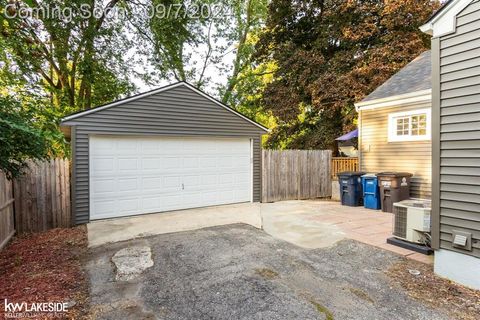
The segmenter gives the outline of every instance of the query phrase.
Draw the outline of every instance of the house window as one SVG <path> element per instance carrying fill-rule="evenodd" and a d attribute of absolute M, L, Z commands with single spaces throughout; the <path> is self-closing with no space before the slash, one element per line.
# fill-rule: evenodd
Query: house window
<path fill-rule="evenodd" d="M 389 114 L 389 128 L 388 139 L 390 142 L 407 141 L 411 141 L 430 140 L 431 135 L 430 131 L 431 123 L 431 109 L 423 109 L 421 110 L 416 110 L 405 112 Z"/>

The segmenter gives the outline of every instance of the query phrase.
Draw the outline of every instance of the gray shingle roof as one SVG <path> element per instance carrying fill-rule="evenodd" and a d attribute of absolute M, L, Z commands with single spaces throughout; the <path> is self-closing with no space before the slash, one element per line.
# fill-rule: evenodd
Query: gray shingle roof
<path fill-rule="evenodd" d="M 385 98 L 392 96 L 400 95 L 424 90 L 431 89 L 431 51 L 426 51 L 416 58 L 379 87 L 364 99 L 363 98 L 362 102 Z"/>

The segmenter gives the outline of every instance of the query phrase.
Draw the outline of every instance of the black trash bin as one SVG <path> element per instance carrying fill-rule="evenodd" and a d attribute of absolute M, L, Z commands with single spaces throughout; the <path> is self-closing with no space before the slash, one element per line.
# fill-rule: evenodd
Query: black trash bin
<path fill-rule="evenodd" d="M 340 193 L 341 201 L 342 205 L 355 207 L 358 206 L 363 206 L 363 196 L 362 183 L 361 176 L 365 174 L 364 172 L 343 172 L 338 174 L 340 189 Z"/>
<path fill-rule="evenodd" d="M 385 172 L 377 174 L 380 189 L 381 207 L 383 212 L 393 212 L 393 204 L 410 198 L 410 187 L 412 174 L 404 172 Z"/>

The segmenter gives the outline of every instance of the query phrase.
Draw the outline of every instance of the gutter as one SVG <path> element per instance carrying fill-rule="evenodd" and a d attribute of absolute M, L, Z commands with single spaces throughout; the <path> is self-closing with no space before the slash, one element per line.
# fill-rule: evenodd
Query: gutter
<path fill-rule="evenodd" d="M 405 105 L 425 103 L 432 101 L 432 92 L 431 88 L 426 90 L 418 91 L 410 93 L 372 100 L 366 101 L 362 101 L 354 104 L 357 112 L 361 110 L 369 110 L 388 107 L 393 107 Z"/>

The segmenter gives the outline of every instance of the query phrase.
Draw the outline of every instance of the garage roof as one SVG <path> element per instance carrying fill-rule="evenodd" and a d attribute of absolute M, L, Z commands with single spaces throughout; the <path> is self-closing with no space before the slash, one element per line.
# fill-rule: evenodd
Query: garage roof
<path fill-rule="evenodd" d="M 183 81 L 142 93 L 122 99 L 103 105 L 88 110 L 77 112 L 65 117 L 62 120 L 62 125 L 70 125 L 66 122 L 77 119 L 90 114 L 130 102 L 143 98 L 181 86 L 184 86 L 206 98 L 216 104 L 238 116 L 251 123 L 263 130 L 267 132 L 270 130 L 266 128 L 253 120 L 252 120 L 224 104 L 214 98 L 191 85 L 186 82 Z"/>

